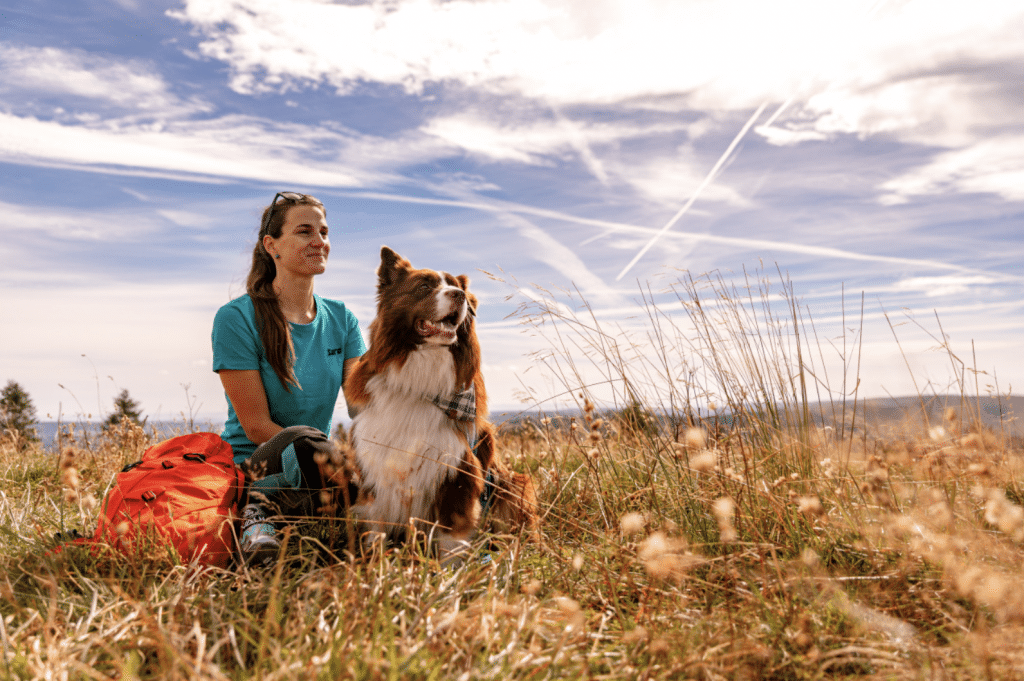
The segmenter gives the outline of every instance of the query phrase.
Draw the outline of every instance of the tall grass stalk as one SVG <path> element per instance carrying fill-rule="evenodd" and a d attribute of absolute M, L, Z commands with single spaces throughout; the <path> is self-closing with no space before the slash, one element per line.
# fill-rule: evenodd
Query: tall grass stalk
<path fill-rule="evenodd" d="M 576 407 L 570 414 L 548 411 L 502 427 L 499 452 L 515 468 L 533 473 L 544 517 L 539 541 L 495 526 L 476 537 L 474 555 L 459 567 L 444 567 L 416 542 L 364 556 L 350 554 L 345 531 L 332 519 L 308 519 L 288 534 L 282 560 L 270 569 L 212 569 L 183 564 L 158 541 L 130 557 L 69 547 L 54 553 L 54 532 L 94 527 L 98 504 L 116 472 L 152 443 L 144 431 L 126 422 L 87 441 L 66 438 L 60 463 L 41 449 L 0 441 L 0 675 L 9 678 L 269 679 L 842 678 L 1020 678 L 1024 660 L 1024 593 L 1016 588 L 1024 538 L 1021 447 L 1009 429 L 985 428 L 980 395 L 941 415 L 941 432 L 909 422 L 903 432 L 878 428 L 858 401 L 861 336 L 826 338 L 789 283 L 747 274 L 737 286 L 718 275 L 682 276 L 663 291 L 641 290 L 635 316 L 610 321 L 573 290 L 557 296 L 535 289 L 519 314 L 524 325 L 548 339 L 551 347 L 533 358 L 552 380 L 552 392 Z M 964 364 L 940 335 L 961 387 L 980 373 Z"/>

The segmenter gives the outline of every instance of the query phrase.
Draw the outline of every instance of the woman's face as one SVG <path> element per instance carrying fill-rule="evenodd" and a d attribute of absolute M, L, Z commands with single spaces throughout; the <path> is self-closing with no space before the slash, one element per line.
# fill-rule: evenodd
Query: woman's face
<path fill-rule="evenodd" d="M 280 236 L 276 238 L 269 235 L 264 236 L 264 246 L 274 259 L 277 268 L 298 275 L 316 275 L 324 272 L 330 249 L 328 234 L 329 230 L 324 213 L 318 207 L 307 205 L 296 205 L 288 208 L 284 220 Z"/>

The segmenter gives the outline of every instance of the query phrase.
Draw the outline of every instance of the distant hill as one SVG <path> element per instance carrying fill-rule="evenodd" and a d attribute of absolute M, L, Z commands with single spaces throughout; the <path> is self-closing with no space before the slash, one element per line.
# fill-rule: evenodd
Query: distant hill
<path fill-rule="evenodd" d="M 958 395 L 934 395 L 925 397 L 909 396 L 878 398 L 858 400 L 855 413 L 852 401 L 847 403 L 845 415 L 841 413 L 842 404 L 813 404 L 810 409 L 813 419 L 820 426 L 836 425 L 843 418 L 849 425 L 855 416 L 858 429 L 867 426 L 869 431 L 880 436 L 913 435 L 923 433 L 926 428 L 943 425 L 945 412 L 952 408 L 965 429 L 979 417 L 982 424 L 993 431 L 1019 437 L 1024 435 L 1024 396 L 963 398 Z M 565 410 L 556 412 L 525 411 L 519 412 L 491 412 L 492 421 L 513 427 L 526 419 L 536 421 L 543 416 L 557 417 L 561 420 L 582 414 L 577 410 Z M 727 423 L 729 419 L 728 415 L 719 414 L 718 418 Z"/>
<path fill-rule="evenodd" d="M 1024 396 L 964 398 L 958 395 L 935 395 L 926 397 L 907 396 L 895 398 L 877 398 L 858 402 L 857 420 L 868 425 L 868 429 L 885 435 L 885 431 L 902 432 L 922 432 L 925 428 L 943 425 L 946 411 L 952 409 L 963 427 L 967 428 L 977 420 L 991 430 L 1015 436 L 1024 436 Z M 826 423 L 832 421 L 831 407 L 818 405 L 815 409 Z M 848 409 L 845 421 L 849 422 L 852 416 L 852 409 Z"/>

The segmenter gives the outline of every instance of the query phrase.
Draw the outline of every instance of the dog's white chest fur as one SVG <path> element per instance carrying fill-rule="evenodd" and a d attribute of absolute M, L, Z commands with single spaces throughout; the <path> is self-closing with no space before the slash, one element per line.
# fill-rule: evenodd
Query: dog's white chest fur
<path fill-rule="evenodd" d="M 453 356 L 446 346 L 422 345 L 411 353 L 400 368 L 393 364 L 367 381 L 366 390 L 372 396 L 366 408 L 355 417 L 353 433 L 356 456 L 363 477 L 362 486 L 372 491 L 372 499 L 353 508 L 354 513 L 377 524 L 376 531 L 392 534 L 407 527 L 411 519 L 433 522 L 432 507 L 440 484 L 455 474 L 465 454 L 465 445 L 448 416 L 428 399 L 434 395 L 448 395 L 455 390 L 455 373 Z"/>

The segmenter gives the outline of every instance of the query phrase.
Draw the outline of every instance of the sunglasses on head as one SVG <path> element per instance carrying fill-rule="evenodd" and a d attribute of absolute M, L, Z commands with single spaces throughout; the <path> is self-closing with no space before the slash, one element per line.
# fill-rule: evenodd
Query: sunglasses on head
<path fill-rule="evenodd" d="M 295 192 L 285 191 L 287 192 L 278 192 L 275 196 L 270 207 L 265 216 L 261 229 L 261 233 L 264 233 L 268 228 L 275 210 L 278 204 L 278 199 L 282 198 L 288 201 L 293 201 L 297 202 L 307 199 L 307 195 Z"/>

